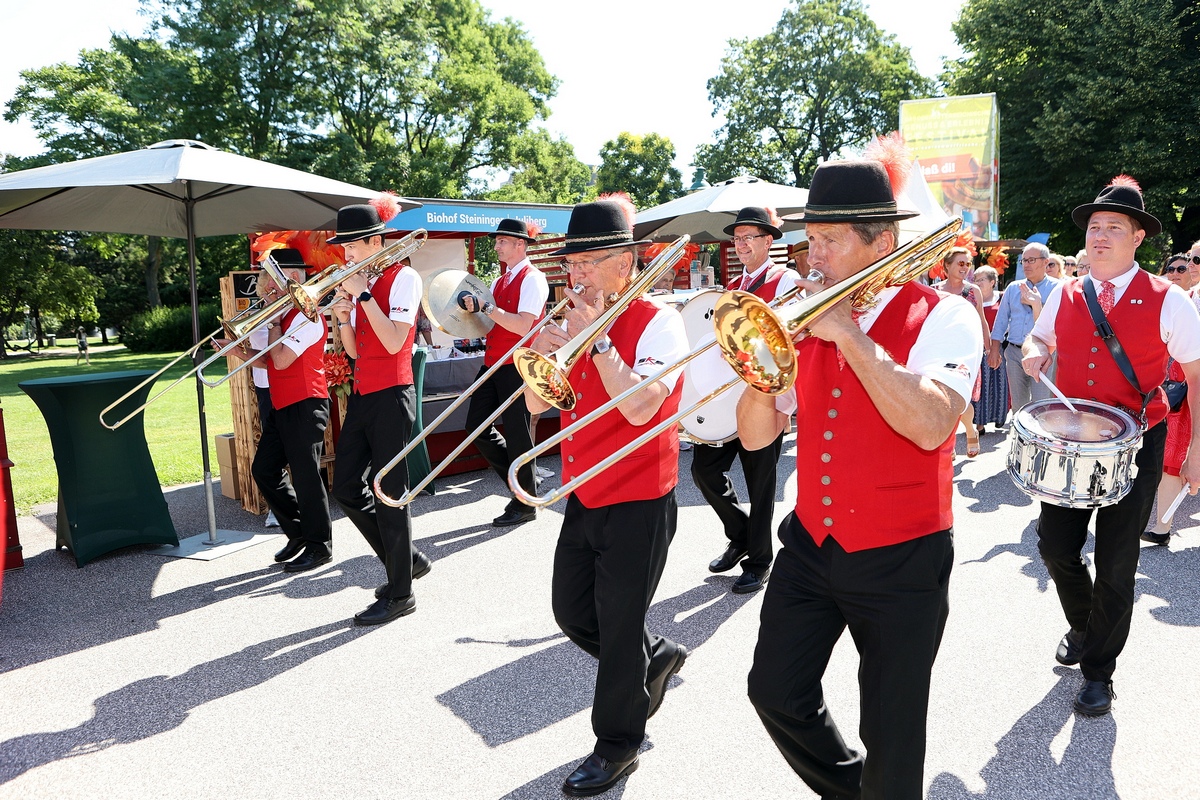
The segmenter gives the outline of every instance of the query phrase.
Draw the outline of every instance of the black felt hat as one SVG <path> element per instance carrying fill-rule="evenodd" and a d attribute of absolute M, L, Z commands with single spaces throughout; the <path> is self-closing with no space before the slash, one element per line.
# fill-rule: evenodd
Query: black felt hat
<path fill-rule="evenodd" d="M 527 223 L 522 220 L 506 218 L 500 221 L 496 230 L 488 235 L 493 238 L 499 235 L 509 236 L 522 239 L 528 242 L 536 242 L 536 236 L 530 235 Z"/>
<path fill-rule="evenodd" d="M 576 205 L 572 211 L 563 247 L 553 252 L 558 255 L 647 244 L 649 240 L 634 241 L 632 227 L 623 204 L 616 201 L 607 199 Z"/>
<path fill-rule="evenodd" d="M 756 226 L 770 233 L 775 240 L 782 237 L 782 230 L 771 222 L 771 214 L 763 207 L 743 207 L 739 212 L 734 222 L 723 229 L 725 234 L 732 236 L 736 227 L 744 225 L 751 225 Z"/>
<path fill-rule="evenodd" d="M 1132 178 L 1123 175 L 1116 178 L 1098 194 L 1094 202 L 1082 205 L 1074 209 L 1071 214 L 1072 219 L 1079 228 L 1086 230 L 1091 215 L 1096 212 L 1105 211 L 1123 214 L 1138 220 L 1146 232 L 1146 236 L 1155 236 L 1162 232 L 1161 222 L 1155 217 L 1145 211 L 1144 202 L 1140 187 Z"/>
<path fill-rule="evenodd" d="M 804 212 L 785 216 L 788 221 L 843 223 L 862 222 L 897 221 L 919 216 L 919 211 L 898 209 L 888 173 L 881 161 L 869 159 L 824 162 L 816 168 L 810 187 Z"/>
<path fill-rule="evenodd" d="M 304 260 L 303 256 L 299 250 L 292 248 L 277 248 L 267 252 L 264 256 L 272 258 L 277 265 L 282 268 L 294 268 L 307 269 L 307 265 Z"/>
<path fill-rule="evenodd" d="M 354 204 L 342 207 L 338 212 L 336 227 L 336 235 L 327 240 L 327 244 L 340 244 L 363 239 L 377 235 L 384 236 L 387 230 L 376 208 L 369 204 Z"/>

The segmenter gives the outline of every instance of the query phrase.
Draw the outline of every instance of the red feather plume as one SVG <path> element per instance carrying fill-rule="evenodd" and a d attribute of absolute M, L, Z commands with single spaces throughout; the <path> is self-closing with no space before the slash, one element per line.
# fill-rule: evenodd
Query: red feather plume
<path fill-rule="evenodd" d="M 394 218 L 400 211 L 400 205 L 398 196 L 389 191 L 379 192 L 379 194 L 368 203 L 375 208 L 379 215 L 381 221 L 385 223 Z"/>
<path fill-rule="evenodd" d="M 542 232 L 541 226 L 533 222 L 528 222 L 526 223 L 528 235 L 532 237 L 538 237 Z"/>
<path fill-rule="evenodd" d="M 776 227 L 782 227 L 783 222 L 773 207 L 763 207 L 767 215 L 767 219 L 770 224 Z"/>
<path fill-rule="evenodd" d="M 1137 180 L 1130 176 L 1125 174 L 1121 174 L 1113 178 L 1109 186 L 1127 186 L 1141 192 L 1141 188 Z"/>
<path fill-rule="evenodd" d="M 629 195 L 624 192 L 614 192 L 600 195 L 597 200 L 615 202 L 621 207 L 622 211 L 626 217 L 630 228 L 634 227 L 637 211 Z"/>
<path fill-rule="evenodd" d="M 884 136 L 878 137 L 864 149 L 864 158 L 879 161 L 887 171 L 894 195 L 899 195 L 907 184 L 914 157 L 900 134 L 895 131 Z"/>

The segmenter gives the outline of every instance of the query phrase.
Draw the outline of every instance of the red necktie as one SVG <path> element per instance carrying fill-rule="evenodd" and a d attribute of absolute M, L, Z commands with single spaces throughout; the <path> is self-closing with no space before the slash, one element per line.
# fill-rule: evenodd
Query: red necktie
<path fill-rule="evenodd" d="M 1101 282 L 1101 292 L 1099 293 L 1098 300 L 1106 316 L 1110 314 L 1114 307 L 1116 302 L 1115 293 L 1115 285 L 1108 281 Z"/>

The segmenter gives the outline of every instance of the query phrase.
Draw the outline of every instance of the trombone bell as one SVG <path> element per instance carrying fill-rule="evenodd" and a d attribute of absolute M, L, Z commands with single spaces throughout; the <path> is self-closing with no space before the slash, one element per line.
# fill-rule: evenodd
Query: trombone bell
<path fill-rule="evenodd" d="M 713 321 L 722 354 L 727 362 L 743 380 L 759 391 L 773 395 L 783 394 L 793 386 L 796 378 L 796 356 L 790 334 L 770 308 L 754 294 L 740 291 L 729 291 L 719 298 L 713 314 Z"/>

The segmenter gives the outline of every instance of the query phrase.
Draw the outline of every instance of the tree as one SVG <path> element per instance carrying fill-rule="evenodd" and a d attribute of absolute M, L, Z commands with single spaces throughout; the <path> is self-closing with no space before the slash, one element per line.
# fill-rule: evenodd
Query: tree
<path fill-rule="evenodd" d="M 525 134 L 514 145 L 513 165 L 515 169 L 505 184 L 482 194 L 483 199 L 499 201 L 568 204 L 578 203 L 588 196 L 592 169 L 576 158 L 573 147 L 564 139 L 552 140 L 546 131 L 540 129 Z"/>
<path fill-rule="evenodd" d="M 95 302 L 100 286 L 99 280 L 84 268 L 69 263 L 69 254 L 61 235 L 46 232 L 0 229 L 0 286 L 4 287 L 0 294 L 0 332 L 28 313 L 35 320 L 36 334 L 40 346 L 42 335 L 40 320 L 43 313 L 78 322 L 91 322 L 98 318 Z M 6 348 L 0 345 L 0 358 L 5 356 Z"/>
<path fill-rule="evenodd" d="M 1083 245 L 1083 233 L 1070 220 L 1070 209 L 1090 200 L 1118 173 L 1132 174 L 1143 187 L 1148 210 L 1164 222 L 1164 237 L 1143 246 L 1142 263 L 1153 262 L 1165 251 L 1183 249 L 1200 236 L 1200 101 L 1194 89 L 1200 79 L 1200 8 L 1188 0 L 968 0 L 954 29 L 966 56 L 949 66 L 944 79 L 952 94 L 996 92 L 1000 111 L 1000 225 L 1005 236 L 1024 236 L 1039 230 L 1052 232 L 1051 248 L 1072 253 Z"/>
<path fill-rule="evenodd" d="M 866 143 L 874 136 L 897 128 L 899 101 L 928 96 L 933 93 L 933 83 L 919 74 L 908 49 L 898 44 L 895 37 L 880 30 L 865 12 L 860 0 L 795 0 L 771 32 L 759 38 L 732 41 L 720 74 L 707 82 L 714 113 L 726 117 L 714 144 L 699 146 L 696 160 L 717 180 L 747 172 L 780 183 L 806 185 L 819 162 Z"/>
<path fill-rule="evenodd" d="M 655 133 L 649 133 L 643 136 L 622 132 L 617 139 L 606 142 L 600 152 L 602 162 L 597 173 L 597 188 L 600 193 L 620 191 L 628 193 L 637 208 L 647 208 L 664 203 L 683 194 L 680 171 L 672 166 L 676 151 L 670 140 Z"/>

